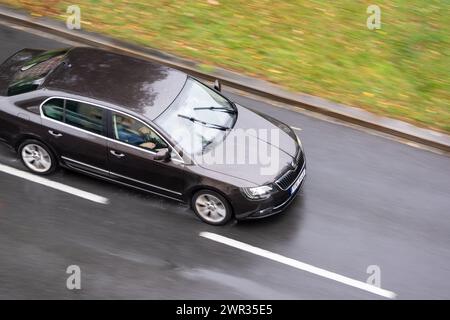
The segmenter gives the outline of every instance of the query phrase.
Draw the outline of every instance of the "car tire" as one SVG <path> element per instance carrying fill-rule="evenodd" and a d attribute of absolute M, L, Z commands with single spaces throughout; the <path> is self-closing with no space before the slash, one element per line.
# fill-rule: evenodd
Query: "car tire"
<path fill-rule="evenodd" d="M 41 175 L 48 175 L 54 172 L 58 166 L 56 158 L 50 148 L 43 143 L 37 140 L 31 139 L 25 141 L 21 143 L 18 149 L 18 153 L 20 158 L 22 162 L 28 170 L 36 174 Z"/>
<path fill-rule="evenodd" d="M 220 194 L 214 191 L 205 189 L 196 192 L 192 198 L 192 207 L 196 215 L 204 222 L 208 224 L 217 226 L 224 225 L 229 222 L 233 215 L 232 208 L 227 199 Z"/>

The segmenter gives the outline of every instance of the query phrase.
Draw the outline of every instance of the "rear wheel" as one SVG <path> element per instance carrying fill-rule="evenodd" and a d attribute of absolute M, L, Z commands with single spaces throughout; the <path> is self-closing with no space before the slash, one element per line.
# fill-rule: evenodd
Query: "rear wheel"
<path fill-rule="evenodd" d="M 232 217 L 232 209 L 229 203 L 223 196 L 216 192 L 211 190 L 201 190 L 194 195 L 192 199 L 192 206 L 194 211 L 199 218 L 203 221 L 209 224 L 214 225 L 223 225 L 227 223 Z"/>
<path fill-rule="evenodd" d="M 36 140 L 26 140 L 20 145 L 19 150 L 19 155 L 23 163 L 28 169 L 34 173 L 42 175 L 46 175 L 52 173 L 56 169 L 57 165 L 56 160 L 51 150 L 44 144 Z"/>

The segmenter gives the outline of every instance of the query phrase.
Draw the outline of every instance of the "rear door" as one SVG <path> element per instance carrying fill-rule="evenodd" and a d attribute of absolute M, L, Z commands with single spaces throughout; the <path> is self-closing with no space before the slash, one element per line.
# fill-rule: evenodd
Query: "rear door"
<path fill-rule="evenodd" d="M 107 110 L 101 107 L 88 103 L 70 99 L 56 98 L 46 99 L 42 106 L 42 112 L 43 114 L 42 123 L 46 131 L 45 136 L 46 142 L 52 145 L 61 157 L 63 162 L 72 167 L 93 173 L 108 175 L 107 156 Z"/>

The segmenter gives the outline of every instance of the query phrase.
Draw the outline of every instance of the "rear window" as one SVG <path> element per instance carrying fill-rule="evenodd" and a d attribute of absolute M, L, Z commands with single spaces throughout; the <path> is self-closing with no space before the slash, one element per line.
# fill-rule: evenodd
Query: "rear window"
<path fill-rule="evenodd" d="M 105 113 L 104 109 L 90 104 L 72 100 L 67 100 L 59 98 L 53 98 L 46 101 L 42 106 L 42 113 L 48 118 L 65 123 L 72 126 L 97 134 L 102 135 L 106 135 L 105 117 Z"/>
<path fill-rule="evenodd" d="M 43 105 L 42 110 L 45 115 L 46 116 L 52 119 L 59 121 L 64 121 L 64 100 L 62 99 L 52 99 L 48 101 Z"/>
<path fill-rule="evenodd" d="M 103 109 L 92 105 L 76 101 L 66 100 L 65 111 L 65 122 L 73 126 L 101 135 L 105 133 L 104 126 L 104 114 Z"/>
<path fill-rule="evenodd" d="M 24 64 L 14 76 L 10 85 L 8 88 L 8 96 L 20 94 L 36 90 L 44 81 L 46 76 L 54 69 L 61 64 L 67 52 L 67 48 L 63 50 L 47 51 L 25 62 Z"/>

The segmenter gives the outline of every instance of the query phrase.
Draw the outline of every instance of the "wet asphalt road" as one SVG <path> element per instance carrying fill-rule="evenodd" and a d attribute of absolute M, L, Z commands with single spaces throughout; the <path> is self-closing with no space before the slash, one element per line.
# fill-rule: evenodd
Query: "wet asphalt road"
<path fill-rule="evenodd" d="M 383 299 L 376 295 L 199 237 L 199 232 L 210 231 L 364 282 L 368 277 L 366 270 L 369 265 L 378 265 L 381 270 L 381 287 L 396 292 L 399 299 L 450 299 L 450 158 L 367 133 L 361 130 L 322 120 L 233 94 L 228 94 L 236 101 L 246 106 L 264 111 L 288 124 L 303 129 L 298 132 L 306 149 L 308 164 L 307 179 L 297 199 L 285 213 L 265 220 L 233 224 L 223 227 L 211 227 L 198 221 L 188 208 L 168 200 L 138 192 L 63 170 L 56 173 L 50 179 L 109 198 L 110 204 L 99 204 L 0 172 L 0 298 L 61 299 L 115 298 L 160 299 Z M 0 60 L 25 47 L 51 48 L 63 46 L 57 41 L 0 25 Z M 79 265 L 82 273 L 82 290 L 70 292 L 66 287 L 66 268 L 70 265 Z M 13 153 L 0 145 L 0 163 L 24 169 Z"/>

